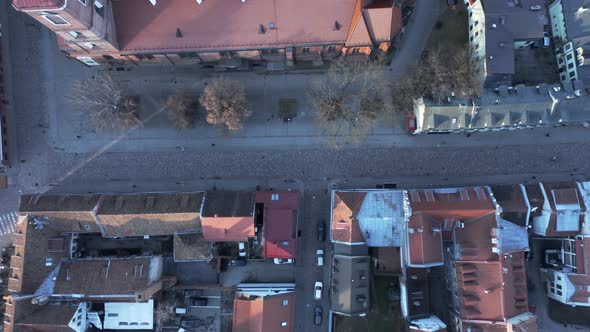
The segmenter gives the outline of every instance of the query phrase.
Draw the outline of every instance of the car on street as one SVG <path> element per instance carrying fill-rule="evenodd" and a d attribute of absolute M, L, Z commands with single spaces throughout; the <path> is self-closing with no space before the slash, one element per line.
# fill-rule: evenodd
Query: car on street
<path fill-rule="evenodd" d="M 322 296 L 323 284 L 321 281 L 317 281 L 315 282 L 314 291 L 314 299 L 319 300 L 321 300 Z"/>
<path fill-rule="evenodd" d="M 239 255 L 240 257 L 244 257 L 246 256 L 246 252 L 245 243 L 243 242 L 239 242 Z"/>
<path fill-rule="evenodd" d="M 180 326 L 183 328 L 196 328 L 201 326 L 202 324 L 203 323 L 199 320 L 182 320 Z"/>
<path fill-rule="evenodd" d="M 231 259 L 228 261 L 228 265 L 231 266 L 243 266 L 247 264 L 247 261 L 244 259 Z"/>
<path fill-rule="evenodd" d="M 551 44 L 551 40 L 548 32 L 544 32 L 543 35 L 543 46 L 544 48 L 548 48 Z"/>
<path fill-rule="evenodd" d="M 407 23 L 413 11 L 413 7 L 405 7 L 402 12 L 403 14 L 402 21 L 404 25 L 407 25 Z"/>
<path fill-rule="evenodd" d="M 316 253 L 317 261 L 317 266 L 323 266 L 324 264 L 324 250 L 322 249 L 317 249 Z"/>
<path fill-rule="evenodd" d="M 321 325 L 322 323 L 322 307 L 320 306 L 316 306 L 315 310 L 314 323 L 316 325 Z"/>
<path fill-rule="evenodd" d="M 325 241 L 325 220 L 323 220 L 319 222 L 317 226 L 318 228 L 318 241 L 322 242 Z"/>
<path fill-rule="evenodd" d="M 189 305 L 192 306 L 206 306 L 208 302 L 208 299 L 203 297 L 193 297 L 189 298 Z"/>
<path fill-rule="evenodd" d="M 290 259 L 274 258 L 274 264 L 292 264 L 296 261 L 294 259 Z"/>

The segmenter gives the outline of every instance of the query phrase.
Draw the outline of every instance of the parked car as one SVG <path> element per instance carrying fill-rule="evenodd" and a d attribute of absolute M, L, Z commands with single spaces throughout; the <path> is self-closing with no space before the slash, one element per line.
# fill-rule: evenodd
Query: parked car
<path fill-rule="evenodd" d="M 239 242 L 239 256 L 241 257 L 245 257 L 246 255 L 246 247 L 244 242 Z"/>
<path fill-rule="evenodd" d="M 408 20 L 411 15 L 413 11 L 413 8 L 411 7 L 407 7 L 403 9 L 402 14 L 403 12 L 402 20 L 404 25 L 406 25 Z"/>
<path fill-rule="evenodd" d="M 323 266 L 324 264 L 324 250 L 322 249 L 317 249 L 316 253 L 317 261 L 317 266 Z"/>
<path fill-rule="evenodd" d="M 314 322 L 315 325 L 321 325 L 322 323 L 322 308 L 321 306 L 317 306 L 315 309 L 315 313 Z"/>
<path fill-rule="evenodd" d="M 325 220 L 322 220 L 322 221 L 318 223 L 318 241 L 325 241 Z"/>
<path fill-rule="evenodd" d="M 321 300 L 322 296 L 323 284 L 321 281 L 317 281 L 315 282 L 314 291 L 314 299 L 319 300 Z"/>
<path fill-rule="evenodd" d="M 174 313 L 180 315 L 185 315 L 187 312 L 187 308 L 185 307 L 175 307 L 174 309 Z"/>
<path fill-rule="evenodd" d="M 247 261 L 244 259 L 231 259 L 228 261 L 228 265 L 233 266 L 243 266 L 247 264 Z"/>
<path fill-rule="evenodd" d="M 288 259 L 274 258 L 274 264 L 292 264 L 296 261 L 293 259 Z"/>
<path fill-rule="evenodd" d="M 183 328 L 196 328 L 202 326 L 202 322 L 199 320 L 183 320 L 180 325 L 182 329 Z"/>
<path fill-rule="evenodd" d="M 203 297 L 193 297 L 189 298 L 189 305 L 192 306 L 206 306 L 208 302 L 208 299 Z"/>
<path fill-rule="evenodd" d="M 543 46 L 544 48 L 548 48 L 551 44 L 551 42 L 550 37 L 548 32 L 544 32 L 543 35 Z"/>

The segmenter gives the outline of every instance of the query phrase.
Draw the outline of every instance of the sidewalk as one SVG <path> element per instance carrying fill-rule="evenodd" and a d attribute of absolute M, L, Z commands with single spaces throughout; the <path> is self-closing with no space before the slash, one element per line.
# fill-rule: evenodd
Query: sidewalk
<path fill-rule="evenodd" d="M 134 67 L 127 71 L 109 71 L 114 79 L 124 84 L 131 94 L 140 96 L 144 119 L 148 119 L 143 127 L 132 131 L 125 135 L 115 132 L 96 132 L 84 113 L 76 110 L 62 98 L 56 96 L 67 96 L 74 82 L 97 74 L 93 69 L 71 65 L 64 71 L 48 65 L 49 77 L 63 76 L 53 87 L 52 95 L 57 97 L 49 98 L 50 128 L 50 145 L 54 150 L 83 153 L 95 151 L 108 146 L 113 151 L 143 152 L 169 150 L 186 148 L 201 149 L 213 146 L 221 146 L 241 148 L 325 148 L 326 144 L 316 123 L 317 111 L 312 109 L 307 102 L 307 93 L 313 80 L 321 78 L 322 71 L 280 74 L 259 74 L 252 72 L 215 73 L 211 70 L 203 70 L 193 66 Z M 219 75 L 238 80 L 245 86 L 253 116 L 245 123 L 245 128 L 228 138 L 221 136 L 217 129 L 202 121 L 193 128 L 181 130 L 173 128 L 166 113 L 161 107 L 167 97 L 181 89 L 188 89 L 198 98 L 207 83 Z M 416 62 L 423 50 L 440 11 L 440 6 L 434 6 L 428 1 L 417 1 L 412 17 L 390 67 L 384 70 L 384 77 L 391 81 L 399 77 Z M 372 146 L 387 146 L 406 138 L 405 114 L 387 114 L 371 129 L 366 142 Z M 286 125 L 278 116 L 278 101 L 283 98 L 296 99 L 298 116 L 290 123 Z M 388 94 L 385 101 L 392 97 Z"/>

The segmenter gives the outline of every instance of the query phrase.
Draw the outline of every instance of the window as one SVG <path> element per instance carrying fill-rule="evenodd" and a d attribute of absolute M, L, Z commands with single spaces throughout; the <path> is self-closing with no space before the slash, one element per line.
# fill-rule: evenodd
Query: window
<path fill-rule="evenodd" d="M 574 79 L 575 77 L 575 73 L 573 72 L 569 72 L 569 77 L 570 79 Z"/>
<path fill-rule="evenodd" d="M 562 291 L 558 290 L 557 293 L 558 296 L 562 296 L 563 292 L 562 294 Z"/>
<path fill-rule="evenodd" d="M 475 35 L 475 37 L 478 37 L 479 33 L 480 32 L 476 32 Z"/>
<path fill-rule="evenodd" d="M 87 5 L 87 0 L 77 0 L 85 6 Z"/>
<path fill-rule="evenodd" d="M 108 312 L 107 317 L 117 317 L 119 316 L 118 313 L 109 313 Z"/>
<path fill-rule="evenodd" d="M 473 37 L 474 36 L 470 37 L 470 41 L 472 42 L 473 41 Z"/>
<path fill-rule="evenodd" d="M 45 260 L 45 266 L 48 267 L 52 266 L 52 257 L 46 257 Z"/>
<path fill-rule="evenodd" d="M 564 81 L 566 80 L 566 76 L 565 75 L 561 75 L 561 80 Z"/>
<path fill-rule="evenodd" d="M 286 327 L 287 326 L 287 322 L 282 322 L 281 325 L 282 327 Z"/>
<path fill-rule="evenodd" d="M 181 58 L 198 58 L 198 56 L 196 52 L 190 52 L 188 53 L 180 53 L 177 55 Z"/>
<path fill-rule="evenodd" d="M 85 38 L 83 34 L 77 31 L 69 31 L 68 34 L 74 38 L 77 39 L 81 39 Z"/>
<path fill-rule="evenodd" d="M 472 31 L 473 29 L 473 25 L 470 25 L 469 30 Z"/>
<path fill-rule="evenodd" d="M 302 53 L 304 54 L 308 54 L 310 53 L 310 49 L 309 47 L 305 47 L 302 49 Z"/>
<path fill-rule="evenodd" d="M 351 52 L 353 54 L 358 54 L 360 51 L 360 49 L 358 48 L 353 48 Z"/>
<path fill-rule="evenodd" d="M 283 306 L 287 306 L 289 302 L 288 300 L 283 300 L 282 303 Z"/>
<path fill-rule="evenodd" d="M 89 57 L 78 57 L 77 59 L 85 64 L 89 66 L 96 66 L 100 64 L 91 58 Z"/>
<path fill-rule="evenodd" d="M 130 325 L 126 322 L 119 322 L 118 325 L 123 326 L 125 326 Z"/>
<path fill-rule="evenodd" d="M 98 49 L 98 46 L 97 45 L 93 43 L 88 42 L 83 44 L 85 48 L 92 50 L 93 49 Z M 89 225 L 85 225 L 86 227 L 90 227 Z"/>
<path fill-rule="evenodd" d="M 78 323 L 77 321 L 77 326 L 81 326 L 81 321 L 79 321 Z"/>
<path fill-rule="evenodd" d="M 473 16 L 473 12 L 470 12 L 469 15 L 469 17 L 472 17 Z"/>
<path fill-rule="evenodd" d="M 478 21 L 476 19 L 475 24 L 476 27 L 478 25 Z"/>
<path fill-rule="evenodd" d="M 104 17 L 104 11 L 105 13 L 104 5 L 99 1 L 95 0 L 94 5 L 95 12 L 102 17 Z"/>
<path fill-rule="evenodd" d="M 274 201 L 278 201 L 279 199 L 279 194 L 272 194 L 271 196 L 271 200 Z"/>
<path fill-rule="evenodd" d="M 567 54 L 566 59 L 568 60 L 572 60 L 573 57 L 571 53 L 569 54 Z"/>
<path fill-rule="evenodd" d="M 328 52 L 332 52 L 331 53 L 336 51 L 336 47 L 334 46 L 329 46 L 328 48 Z"/>
<path fill-rule="evenodd" d="M 69 22 L 67 21 L 59 15 L 55 13 L 51 12 L 42 12 L 41 15 L 42 17 L 50 22 L 54 25 L 69 25 Z"/>
<path fill-rule="evenodd" d="M 572 69 L 574 66 L 574 64 L 573 63 L 569 63 L 567 66 L 568 69 Z"/>

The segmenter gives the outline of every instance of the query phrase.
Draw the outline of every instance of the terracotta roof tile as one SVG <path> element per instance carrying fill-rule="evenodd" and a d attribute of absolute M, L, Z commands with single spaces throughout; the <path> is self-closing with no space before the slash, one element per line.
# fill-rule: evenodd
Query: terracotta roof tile
<path fill-rule="evenodd" d="M 254 237 L 254 217 L 211 217 L 205 218 L 204 216 L 201 220 L 203 236 L 207 241 L 226 242 L 234 242 L 239 241 L 243 242 L 247 241 L 249 237 Z"/>
<path fill-rule="evenodd" d="M 343 43 L 346 37 L 355 0 L 341 0 L 319 1 L 312 0 L 290 1 L 266 0 L 230 1 L 203 1 L 200 5 L 190 0 L 173 0 L 159 1 L 156 6 L 152 6 L 149 1 L 139 0 L 114 0 L 113 5 L 118 41 L 124 52 L 135 52 L 160 50 L 213 50 L 236 49 L 256 49 L 283 45 Z M 182 33 L 182 38 L 176 38 L 177 27 Z M 341 29 L 333 29 L 336 21 L 340 23 Z M 259 33 L 260 25 L 264 25 L 265 33 Z M 271 22 L 275 28 L 271 28 Z"/>
<path fill-rule="evenodd" d="M 528 311 L 526 280 L 523 252 L 517 252 L 509 255 L 502 255 L 500 261 L 456 261 L 458 293 L 460 304 L 461 318 L 467 320 L 481 320 L 502 321 Z"/>
<path fill-rule="evenodd" d="M 430 266 L 443 264 L 441 227 L 440 222 L 429 216 L 421 213 L 411 215 L 408 227 L 408 244 L 409 264 L 412 266 Z"/>
<path fill-rule="evenodd" d="M 295 297 L 294 292 L 284 294 L 272 295 L 261 297 L 254 297 L 250 298 L 247 294 L 237 294 L 234 300 L 234 305 L 233 332 L 246 332 L 287 331 L 294 331 Z M 288 323 L 286 327 L 280 326 L 284 322 Z M 284 305 L 284 301 L 287 301 L 287 305 Z"/>
<path fill-rule="evenodd" d="M 270 258 L 294 258 L 296 254 L 298 219 L 298 214 L 300 202 L 300 194 L 297 192 L 258 192 L 256 195 L 256 204 L 264 204 L 263 212 L 264 220 L 263 224 L 264 250 L 264 256 Z"/>
<path fill-rule="evenodd" d="M 363 15 L 359 15 L 356 21 L 352 21 L 352 31 L 345 43 L 346 47 L 363 46 L 368 46 L 372 45 L 371 39 L 365 18 Z"/>
<path fill-rule="evenodd" d="M 402 24 L 401 7 L 393 5 L 392 1 L 388 0 L 383 1 L 377 1 L 363 9 L 363 15 L 372 39 L 376 42 L 390 42 L 401 30 Z"/>
<path fill-rule="evenodd" d="M 367 193 L 365 192 L 334 192 L 332 219 L 332 238 L 334 241 L 351 242 L 365 242 L 365 240 L 356 217 L 357 216 Z"/>

